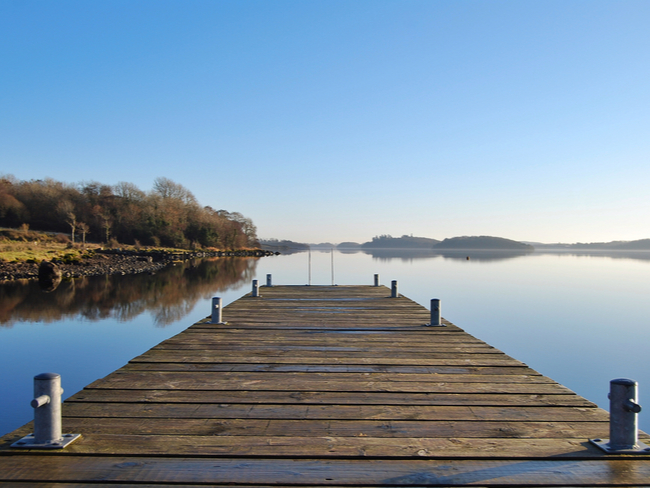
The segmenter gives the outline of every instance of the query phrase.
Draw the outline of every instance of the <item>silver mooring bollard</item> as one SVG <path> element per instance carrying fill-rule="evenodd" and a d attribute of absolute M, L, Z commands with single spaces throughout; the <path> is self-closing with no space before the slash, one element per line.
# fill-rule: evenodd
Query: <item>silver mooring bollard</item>
<path fill-rule="evenodd" d="M 222 319 L 222 297 L 212 297 L 212 307 L 211 322 L 209 323 L 216 324 L 225 324 Z"/>
<path fill-rule="evenodd" d="M 619 378 L 610 381 L 610 392 L 608 396 L 610 401 L 610 439 L 590 439 L 591 442 L 608 453 L 617 454 L 650 454 L 650 447 L 643 443 L 638 441 L 638 413 L 642 410 L 638 402 L 638 383 L 632 379 Z"/>
<path fill-rule="evenodd" d="M 398 297 L 398 287 L 396 279 L 391 282 L 391 298 L 395 298 Z"/>
<path fill-rule="evenodd" d="M 61 404 L 61 396 L 63 392 L 61 385 L 61 376 L 56 373 L 43 373 L 34 377 L 34 399 L 30 402 L 34 410 L 34 433 L 24 437 L 10 446 L 20 448 L 60 449 L 65 447 L 80 437 L 80 434 L 68 434 L 62 435 Z"/>
<path fill-rule="evenodd" d="M 446 325 L 441 322 L 440 299 L 431 299 L 430 323 L 424 325 L 426 326 L 433 327 L 445 327 Z"/>
<path fill-rule="evenodd" d="M 253 280 L 252 283 L 252 297 L 258 297 L 260 296 L 259 291 L 259 287 L 258 280 Z"/>
<path fill-rule="evenodd" d="M 379 286 L 380 279 L 379 278 L 379 274 L 374 274 L 374 286 L 377 287 Z"/>
<path fill-rule="evenodd" d="M 268 287 L 272 287 L 272 274 L 267 274 L 266 277 L 266 286 Z"/>

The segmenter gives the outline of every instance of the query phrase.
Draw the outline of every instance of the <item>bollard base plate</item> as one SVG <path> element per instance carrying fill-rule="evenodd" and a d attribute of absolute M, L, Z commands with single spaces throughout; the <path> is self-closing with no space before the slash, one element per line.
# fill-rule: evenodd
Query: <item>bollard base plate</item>
<path fill-rule="evenodd" d="M 33 434 L 30 434 L 11 444 L 10 448 L 37 449 L 63 449 L 73 442 L 80 438 L 82 434 L 64 434 L 60 440 L 43 443 L 37 443 Z"/>
<path fill-rule="evenodd" d="M 610 447 L 609 443 L 609 439 L 590 439 L 590 442 L 598 447 L 607 453 L 614 454 L 641 454 L 650 455 L 650 447 L 644 443 L 639 441 L 635 448 L 630 448 L 618 449 Z"/>
<path fill-rule="evenodd" d="M 447 327 L 447 325 L 445 324 L 434 324 L 428 323 L 423 325 L 426 327 Z"/>

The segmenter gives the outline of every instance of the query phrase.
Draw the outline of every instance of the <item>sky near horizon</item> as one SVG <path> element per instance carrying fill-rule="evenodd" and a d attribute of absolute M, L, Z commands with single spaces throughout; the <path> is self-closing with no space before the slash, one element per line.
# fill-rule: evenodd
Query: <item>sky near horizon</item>
<path fill-rule="evenodd" d="M 241 212 L 256 224 L 259 237 L 311 242 L 367 241 L 379 234 L 424 236 L 438 239 L 464 235 L 490 235 L 537 242 L 588 242 L 650 238 L 650 1 L 552 0 L 509 1 L 261 0 L 212 1 L 126 0 L 65 1 L 0 0 L 0 173 L 24 180 L 51 178 L 70 183 L 94 181 L 112 185 L 125 180 L 148 192 L 156 177 L 167 177 L 191 190 L 202 205 Z"/>

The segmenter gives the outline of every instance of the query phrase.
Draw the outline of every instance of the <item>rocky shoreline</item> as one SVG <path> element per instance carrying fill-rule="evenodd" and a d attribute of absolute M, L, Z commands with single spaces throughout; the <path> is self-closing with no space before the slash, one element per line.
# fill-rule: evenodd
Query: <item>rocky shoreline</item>
<path fill-rule="evenodd" d="M 144 273 L 142 272 L 153 273 L 178 261 L 211 257 L 260 257 L 280 254 L 262 250 L 219 251 L 211 252 L 185 251 L 173 252 L 169 251 L 149 250 L 140 251 L 132 250 L 111 249 L 96 251 L 89 256 L 73 262 L 67 262 L 56 259 L 52 261 L 61 273 L 62 278 L 77 278 L 87 276 L 114 274 L 123 275 Z M 0 261 L 0 282 L 28 279 L 39 280 L 39 263 L 12 263 Z"/>

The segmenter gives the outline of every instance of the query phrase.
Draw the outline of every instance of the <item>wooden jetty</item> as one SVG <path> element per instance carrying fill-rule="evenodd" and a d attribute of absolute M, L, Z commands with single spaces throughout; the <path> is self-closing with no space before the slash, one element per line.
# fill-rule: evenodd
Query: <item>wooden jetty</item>
<path fill-rule="evenodd" d="M 126 366 L 93 383 L 66 401 L 63 407 L 63 431 L 83 436 L 64 450 L 17 450 L 8 445 L 32 431 L 31 423 L 0 439 L 0 484 L 10 487 L 41 486 L 68 487 L 113 485 L 154 487 L 224 485 L 247 487 L 287 486 L 300 487 L 329 486 L 650 486 L 650 455 L 609 455 L 589 443 L 588 438 L 608 438 L 608 414 L 590 402 L 445 320 L 446 327 L 425 327 L 430 311 L 405 297 L 390 298 L 390 291 L 384 286 L 262 286 L 260 297 L 245 296 L 224 308 L 225 324 L 215 325 L 207 318 L 129 362 Z"/>

